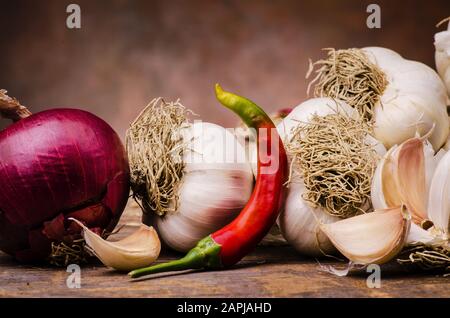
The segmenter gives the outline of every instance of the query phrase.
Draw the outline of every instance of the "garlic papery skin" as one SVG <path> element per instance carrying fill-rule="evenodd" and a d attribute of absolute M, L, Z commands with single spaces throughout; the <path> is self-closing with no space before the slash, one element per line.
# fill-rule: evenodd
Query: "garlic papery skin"
<path fill-rule="evenodd" d="M 82 228 L 82 234 L 88 248 L 105 266 L 113 268 L 120 271 L 128 271 L 150 265 L 158 258 L 161 248 L 160 241 L 156 232 L 153 227 L 149 227 L 145 225 L 141 225 L 136 231 L 129 236 L 121 240 L 113 242 L 105 240 L 85 226 L 85 225 L 77 220 L 70 218 L 74 221 Z"/>
<path fill-rule="evenodd" d="M 153 214 L 144 215 L 144 223 L 155 225 L 162 240 L 173 249 L 182 252 L 192 249 L 199 240 L 225 225 L 235 218 L 249 199 L 253 188 L 253 174 L 250 166 L 245 158 L 245 152 L 244 148 L 230 131 L 220 126 L 210 123 L 197 122 L 188 126 L 181 131 L 185 145 L 185 150 L 183 154 L 184 170 L 177 189 L 178 203 L 176 209 L 161 216 Z"/>
<path fill-rule="evenodd" d="M 305 200 L 303 196 L 306 190 L 304 182 L 298 174 L 294 173 L 287 187 L 287 197 L 283 208 L 278 219 L 278 223 L 282 234 L 289 244 L 302 254 L 316 257 L 335 253 L 336 249 L 328 238 L 320 229 L 320 223 L 332 223 L 341 219 L 337 216 L 333 216 L 326 212 L 323 208 L 313 207 L 311 203 Z M 294 109 L 282 122 L 277 125 L 277 130 L 283 141 L 286 147 L 292 138 L 294 129 L 301 123 L 309 122 L 314 115 L 323 116 L 334 114 L 343 114 L 355 119 L 359 118 L 357 111 L 343 102 L 329 98 L 313 98 L 302 103 Z M 372 145 L 381 158 L 386 151 L 383 145 L 368 134 L 366 143 Z M 292 154 L 288 152 L 288 161 L 292 164 Z"/>
<path fill-rule="evenodd" d="M 337 249 L 354 264 L 382 264 L 387 262 L 397 255 L 403 247 L 409 230 L 411 217 L 404 206 L 400 206 L 395 208 L 380 210 L 353 217 L 330 224 L 322 224 L 321 229 L 328 237 Z"/>
<path fill-rule="evenodd" d="M 320 229 L 320 224 L 332 223 L 338 221 L 338 217 L 329 215 L 323 209 L 311 207 L 309 203 L 304 200 L 301 195 L 305 190 L 303 182 L 299 180 L 296 182 L 292 182 L 289 186 L 284 209 L 281 213 L 278 219 L 278 224 L 283 235 L 290 245 L 294 247 L 299 252 L 305 255 L 316 257 L 335 253 L 336 249 L 325 234 Z"/>
<path fill-rule="evenodd" d="M 435 34 L 434 38 L 435 52 L 435 58 L 436 68 L 439 74 L 446 86 L 448 95 L 450 96 L 450 21 L 448 24 L 447 30 L 442 31 Z"/>
<path fill-rule="evenodd" d="M 410 230 L 407 237 L 406 243 L 407 245 L 411 244 L 415 244 L 419 243 L 428 244 L 432 243 L 435 239 L 435 238 L 431 232 L 424 229 L 418 225 L 414 223 L 411 223 Z"/>

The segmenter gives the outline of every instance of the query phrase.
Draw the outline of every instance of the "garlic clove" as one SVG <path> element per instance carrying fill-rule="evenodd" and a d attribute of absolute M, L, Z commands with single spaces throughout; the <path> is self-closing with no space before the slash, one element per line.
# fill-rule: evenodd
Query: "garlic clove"
<path fill-rule="evenodd" d="M 383 160 L 383 164 L 381 170 L 381 190 L 384 196 L 384 200 L 385 206 L 382 208 L 387 208 L 402 205 L 402 199 L 400 190 L 398 187 L 397 177 L 396 156 L 399 150 L 398 147 L 388 153 L 386 158 Z"/>
<path fill-rule="evenodd" d="M 428 218 L 426 205 L 427 199 L 426 179 L 425 170 L 425 158 L 423 146 L 424 142 L 419 138 L 412 138 L 403 143 L 399 148 L 396 155 L 396 163 L 394 169 L 394 177 L 396 174 L 397 188 L 400 193 L 401 202 L 395 202 L 400 204 L 404 203 L 410 212 L 415 223 L 419 224 Z"/>
<path fill-rule="evenodd" d="M 382 157 L 377 166 L 372 179 L 371 190 L 371 198 L 372 204 L 375 210 L 385 209 L 389 207 L 386 202 L 384 193 L 383 188 L 383 176 L 385 163 L 392 159 L 391 158 L 392 153 L 396 150 L 398 146 L 396 145 L 391 147 L 387 153 Z M 392 194 L 393 190 L 394 195 L 398 195 L 396 188 L 392 186 L 392 189 L 387 189 L 387 195 Z M 392 181 L 389 182 L 392 184 Z"/>
<path fill-rule="evenodd" d="M 371 191 L 371 197 L 373 205 L 375 209 L 383 209 L 398 206 L 405 204 L 411 213 L 415 223 L 419 224 L 428 218 L 427 208 L 428 186 L 437 163 L 443 154 L 440 152 L 435 156 L 431 145 L 421 138 L 415 137 L 404 142 L 399 146 L 395 146 L 391 148 L 380 162 L 376 169 L 372 182 Z"/>
<path fill-rule="evenodd" d="M 441 150 L 444 152 L 446 152 L 450 150 L 450 135 L 449 135 L 445 144 Z M 450 96 L 448 99 L 448 103 L 450 106 Z M 450 116 L 448 118 L 449 120 L 449 124 L 450 122 Z M 450 112 L 450 108 L 448 108 L 449 113 Z"/>
<path fill-rule="evenodd" d="M 429 191 L 434 173 L 440 161 L 446 153 L 446 149 L 442 148 L 435 154 L 432 146 L 428 141 L 425 141 L 424 145 L 425 167 L 426 186 L 427 192 Z"/>
<path fill-rule="evenodd" d="M 156 232 L 153 227 L 149 227 L 145 225 L 141 225 L 139 229 L 129 236 L 119 241 L 113 242 L 107 241 L 102 238 L 76 219 L 70 218 L 82 227 L 82 234 L 88 247 L 100 260 L 104 265 L 122 271 L 128 271 L 147 266 L 154 262 L 158 258 L 161 247 L 160 241 Z"/>
<path fill-rule="evenodd" d="M 409 230 L 411 217 L 405 206 L 403 206 L 373 212 L 353 217 L 329 224 L 322 224 L 321 229 L 328 237 L 337 249 L 352 262 L 356 264 L 381 264 L 387 262 L 398 254 L 403 247 Z"/>
<path fill-rule="evenodd" d="M 432 179 L 429 193 L 428 212 L 430 220 L 433 222 L 435 228 L 447 237 L 449 232 L 450 210 L 450 152 L 447 152 L 442 158 L 437 166 Z"/>

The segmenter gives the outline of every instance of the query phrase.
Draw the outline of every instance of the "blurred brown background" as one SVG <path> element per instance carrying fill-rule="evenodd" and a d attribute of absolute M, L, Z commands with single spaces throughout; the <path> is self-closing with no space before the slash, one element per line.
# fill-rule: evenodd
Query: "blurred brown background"
<path fill-rule="evenodd" d="M 228 89 L 247 96 L 271 111 L 284 107 L 296 105 L 306 98 L 306 82 L 304 77 L 308 67 L 308 58 L 316 59 L 322 56 L 321 47 L 343 48 L 376 45 L 394 49 L 407 58 L 419 60 L 434 67 L 433 35 L 436 31 L 435 24 L 450 14 L 450 1 L 342 1 L 320 0 L 311 1 L 231 0 L 158 1 L 92 0 L 78 0 L 20 1 L 0 1 L 0 86 L 7 89 L 34 112 L 51 107 L 75 107 L 89 110 L 107 120 L 123 136 L 128 124 L 153 97 L 162 96 L 168 99 L 181 98 L 182 103 L 191 108 L 204 119 L 229 127 L 235 124 L 237 118 L 214 100 L 213 85 L 218 82 Z M 82 28 L 74 31 L 66 28 L 66 6 L 74 2 L 81 6 Z M 366 24 L 366 8 L 369 3 L 378 3 L 381 7 L 382 29 L 367 29 Z M 0 127 L 7 126 L 7 122 L 0 119 Z"/>

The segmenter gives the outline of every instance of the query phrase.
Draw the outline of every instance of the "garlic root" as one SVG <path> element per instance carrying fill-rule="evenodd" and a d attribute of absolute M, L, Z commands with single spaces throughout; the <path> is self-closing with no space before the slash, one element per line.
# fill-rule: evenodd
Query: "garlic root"
<path fill-rule="evenodd" d="M 158 257 L 161 249 L 161 245 L 157 233 L 153 227 L 149 227 L 145 225 L 141 225 L 139 229 L 129 236 L 119 241 L 113 242 L 107 241 L 102 238 L 76 219 L 69 218 L 82 227 L 82 234 L 89 248 L 100 260 L 104 265 L 122 271 L 128 271 L 147 266 L 154 262 Z"/>
<path fill-rule="evenodd" d="M 356 264 L 382 264 L 387 262 L 397 255 L 402 249 L 409 231 L 411 218 L 410 214 L 404 205 L 403 206 L 373 212 L 349 218 L 344 220 L 329 224 L 322 224 L 321 229 L 328 237 L 337 249 L 352 262 Z"/>

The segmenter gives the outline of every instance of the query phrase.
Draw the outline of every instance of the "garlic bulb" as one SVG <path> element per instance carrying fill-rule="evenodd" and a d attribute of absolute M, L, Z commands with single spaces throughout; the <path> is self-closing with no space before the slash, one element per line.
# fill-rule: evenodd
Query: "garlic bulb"
<path fill-rule="evenodd" d="M 425 64 L 405 59 L 395 52 L 386 48 L 376 47 L 368 47 L 361 49 L 329 50 L 328 58 L 314 63 L 316 76 L 310 84 L 314 86 L 314 96 L 328 96 L 341 99 L 357 109 L 362 117 L 373 124 L 374 137 L 383 143 L 387 149 L 419 134 L 423 135 L 435 127 L 429 139 L 435 150 L 439 149 L 445 142 L 449 133 L 449 123 L 447 119 L 446 104 L 447 96 L 445 87 L 437 73 Z"/>
<path fill-rule="evenodd" d="M 183 137 L 188 143 L 184 154 L 185 170 L 178 190 L 179 204 L 177 211 L 154 217 L 155 224 L 164 242 L 174 249 L 180 251 L 188 251 L 202 238 L 230 222 L 243 208 L 251 195 L 253 184 L 253 175 L 250 167 L 244 159 L 244 150 L 229 131 L 220 126 L 209 123 L 196 123 L 188 128 L 183 129 Z"/>
<path fill-rule="evenodd" d="M 439 74 L 446 86 L 448 95 L 450 96 L 450 22 L 449 22 L 447 30 L 436 33 L 434 37 L 435 53 L 435 58 L 436 68 Z"/>
<path fill-rule="evenodd" d="M 199 240 L 230 222 L 243 208 L 251 195 L 253 184 L 253 174 L 245 156 L 244 148 L 230 131 L 220 126 L 210 123 L 197 122 L 191 123 L 186 120 L 184 109 L 180 103 L 167 103 L 158 99 L 153 101 L 135 121 L 127 133 L 127 141 L 132 177 L 132 189 L 135 196 L 141 200 L 144 211 L 144 223 L 154 224 L 162 240 L 170 247 L 178 251 L 185 252 L 192 248 Z"/>
<path fill-rule="evenodd" d="M 410 215 L 403 205 L 396 208 L 381 210 L 353 217 L 330 224 L 322 224 L 320 227 L 341 253 L 349 259 L 352 263 L 359 264 L 382 264 L 387 262 L 397 255 L 403 247 L 410 227 Z"/>
<path fill-rule="evenodd" d="M 70 218 L 82 227 L 82 234 L 88 248 L 91 251 L 101 260 L 104 265 L 121 271 L 127 271 L 148 266 L 154 262 L 158 257 L 160 252 L 161 246 L 157 233 L 153 228 L 142 224 L 139 229 L 129 236 L 119 241 L 113 242 L 105 240 L 85 226 L 77 220 Z"/>
<path fill-rule="evenodd" d="M 326 235 L 320 229 L 320 224 L 334 223 L 341 218 L 329 214 L 323 208 L 315 207 L 304 199 L 304 195 L 306 190 L 304 180 L 297 174 L 293 174 L 289 183 L 287 191 L 287 198 L 283 209 L 278 219 L 278 224 L 283 235 L 288 242 L 301 253 L 312 256 L 317 256 L 334 253 L 335 249 L 333 245 Z M 297 126 L 301 123 L 306 123 L 312 120 L 313 116 L 319 116 L 323 117 L 334 114 L 341 114 L 356 119 L 360 118 L 357 111 L 341 101 L 328 98 L 315 98 L 306 101 L 297 106 L 277 127 L 278 132 L 287 148 Z M 366 143 L 373 146 L 376 152 L 382 156 L 385 152 L 384 146 L 368 135 L 367 135 Z M 288 152 L 288 158 L 291 164 L 293 159 L 292 154 Z"/>

